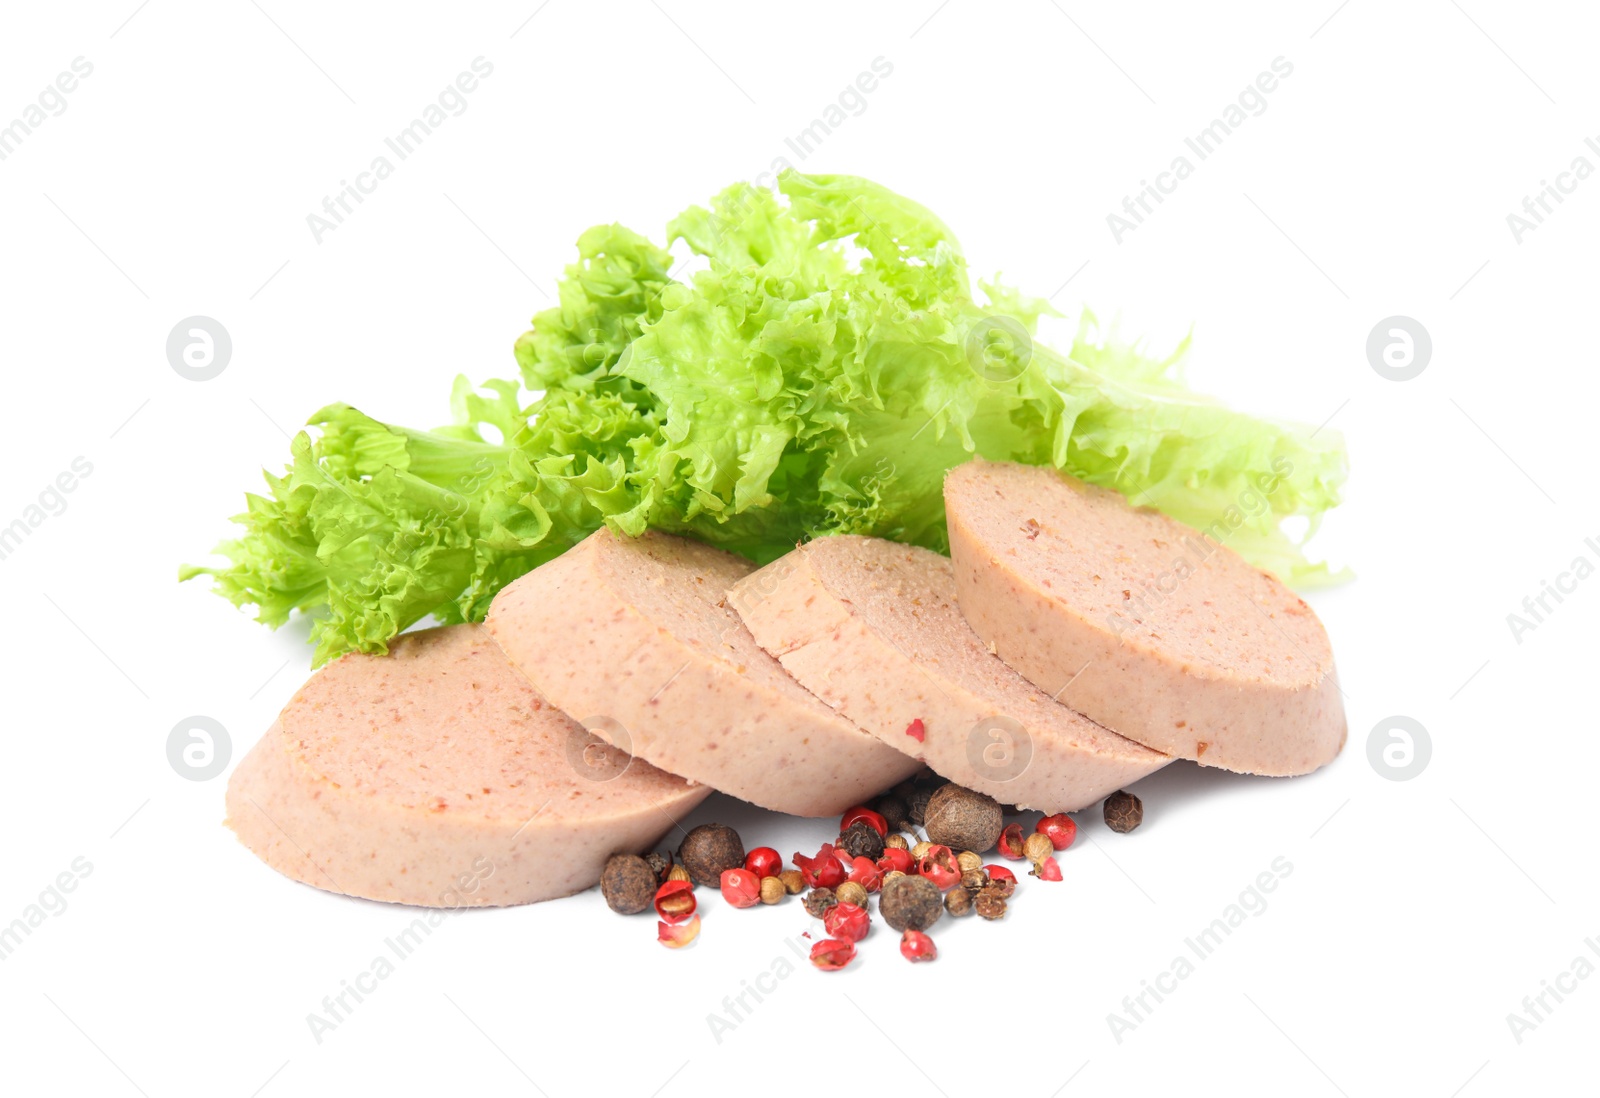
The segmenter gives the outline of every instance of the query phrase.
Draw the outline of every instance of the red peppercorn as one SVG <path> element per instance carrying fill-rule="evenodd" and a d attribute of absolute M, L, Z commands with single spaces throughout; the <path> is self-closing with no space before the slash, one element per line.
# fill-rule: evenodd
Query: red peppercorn
<path fill-rule="evenodd" d="M 864 908 L 852 903 L 840 903 L 829 909 L 824 918 L 824 928 L 832 938 L 853 942 L 859 941 L 865 937 L 869 928 L 870 918 L 868 911 Z"/>
<path fill-rule="evenodd" d="M 961 871 L 949 846 L 937 845 L 931 846 L 917 864 L 917 873 L 931 881 L 942 891 L 951 887 L 960 881 Z"/>
<path fill-rule="evenodd" d="M 1034 866 L 1032 874 L 1045 881 L 1059 881 L 1063 879 L 1058 863 L 1053 856 L 1047 856 Z"/>
<path fill-rule="evenodd" d="M 658 922 L 658 941 L 669 948 L 676 949 L 686 946 L 697 938 L 701 925 L 701 919 L 697 916 L 686 923 L 679 925 L 672 925 L 666 922 Z"/>
<path fill-rule="evenodd" d="M 885 874 L 891 871 L 897 870 L 904 873 L 909 873 L 913 871 L 914 860 L 908 850 L 896 848 L 886 848 L 883 856 L 877 863 L 878 869 Z"/>
<path fill-rule="evenodd" d="M 655 895 L 654 906 L 660 918 L 670 924 L 680 924 L 694 915 L 697 905 L 692 883 L 684 880 L 669 880 L 658 889 Z"/>
<path fill-rule="evenodd" d="M 888 823 L 883 815 L 869 808 L 859 806 L 847 810 L 842 818 L 840 830 L 841 834 L 849 829 L 852 823 L 859 821 L 865 822 L 875 829 L 882 836 L 888 836 Z"/>
<path fill-rule="evenodd" d="M 1003 857 L 1013 860 L 1022 860 L 1024 856 L 1023 852 L 1024 838 L 1022 828 L 1020 824 L 1013 823 L 1006 826 L 1003 830 L 997 844 L 999 852 Z"/>
<path fill-rule="evenodd" d="M 1008 868 L 996 864 L 992 865 L 986 865 L 982 868 L 987 872 L 991 881 L 1008 881 L 1015 884 L 1016 880 L 1015 874 Z"/>
<path fill-rule="evenodd" d="M 873 861 L 865 857 L 856 857 L 847 879 L 858 883 L 870 893 L 878 891 L 882 883 L 882 873 Z"/>
<path fill-rule="evenodd" d="M 808 858 L 797 852 L 792 860 L 801 873 L 806 885 L 814 888 L 819 887 L 832 888 L 846 880 L 846 870 L 835 855 L 835 847 L 830 843 L 824 843 L 816 856 Z"/>
<path fill-rule="evenodd" d="M 903 934 L 900 951 L 907 960 L 914 962 L 933 961 L 937 956 L 937 950 L 931 938 L 926 934 L 918 930 L 908 928 Z"/>
<path fill-rule="evenodd" d="M 815 943 L 810 950 L 810 959 L 816 967 L 825 971 L 840 970 L 855 958 L 856 950 L 854 942 L 825 939 Z"/>
<path fill-rule="evenodd" d="M 746 869 L 729 869 L 722 872 L 720 880 L 720 888 L 725 901 L 737 908 L 745 908 L 754 906 L 760 902 L 760 877 Z"/>
<path fill-rule="evenodd" d="M 925 737 L 926 731 L 924 723 L 920 717 L 910 722 L 906 730 L 906 734 L 918 742 L 925 742 Z"/>
<path fill-rule="evenodd" d="M 1068 849 L 1074 841 L 1077 828 L 1070 816 L 1062 813 L 1043 817 L 1036 826 L 1036 831 L 1049 837 L 1055 850 L 1060 851 Z"/>
<path fill-rule="evenodd" d="M 770 847 L 758 847 L 748 852 L 743 867 L 760 878 L 776 876 L 782 871 L 783 863 L 781 857 L 775 849 Z"/>

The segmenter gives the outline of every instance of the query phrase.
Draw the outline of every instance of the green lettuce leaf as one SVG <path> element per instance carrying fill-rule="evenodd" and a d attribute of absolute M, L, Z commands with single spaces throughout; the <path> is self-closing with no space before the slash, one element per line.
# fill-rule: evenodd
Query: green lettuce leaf
<path fill-rule="evenodd" d="M 807 538 L 837 533 L 872 534 L 946 550 L 942 476 L 972 456 L 1052 465 L 1198 527 L 1294 584 L 1334 579 L 1283 528 L 1295 516 L 1309 529 L 1338 501 L 1346 463 L 1339 436 L 1249 417 L 1186 389 L 1179 375 L 1188 340 L 1163 357 L 1121 341 L 1085 312 L 1072 345 L 1062 354 L 1034 339 L 1049 303 L 988 282 L 977 299 L 956 237 L 927 209 L 864 179 L 785 173 L 777 193 L 740 183 L 672 220 L 666 238 L 704 260 L 687 281 L 673 280 L 671 252 L 621 225 L 599 226 L 583 234 L 554 306 L 515 344 L 527 404 L 514 381 L 488 382 L 481 393 L 457 378 L 451 427 L 426 433 L 385 425 L 341 404 L 312 417 L 320 437 L 298 436 L 284 477 L 267 477 L 271 495 L 248 497 L 243 536 L 220 547 L 230 566 L 183 573 L 215 575 L 220 592 L 275 627 L 296 611 L 312 613 L 318 662 L 346 650 L 381 651 L 395 634 L 430 615 L 442 621 L 481 620 L 498 589 L 605 525 L 630 535 L 652 528 L 684 533 L 765 563 Z"/>

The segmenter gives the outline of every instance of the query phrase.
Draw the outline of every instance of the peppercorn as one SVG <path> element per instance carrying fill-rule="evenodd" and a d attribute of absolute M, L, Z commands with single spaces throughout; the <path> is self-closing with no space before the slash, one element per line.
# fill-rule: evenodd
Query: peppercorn
<path fill-rule="evenodd" d="M 961 850 L 956 857 L 957 867 L 964 872 L 981 868 L 984 862 L 978 853 L 968 850 Z"/>
<path fill-rule="evenodd" d="M 818 887 L 809 891 L 803 899 L 803 905 L 808 913 L 815 918 L 823 919 L 827 911 L 839 902 L 833 889 L 825 887 Z"/>
<path fill-rule="evenodd" d="M 997 890 L 1002 897 L 1009 898 L 1014 892 L 1016 885 L 1016 878 L 1014 873 L 1006 867 L 994 865 L 984 867 L 989 879 L 988 887 Z"/>
<path fill-rule="evenodd" d="M 650 908 L 659 884 L 655 873 L 645 858 L 630 854 L 615 854 L 606 861 L 600 884 L 603 896 L 610 909 L 621 914 L 635 914 Z"/>
<path fill-rule="evenodd" d="M 910 851 L 913 859 L 920 861 L 935 844 L 929 841 L 923 840 L 911 846 Z"/>
<path fill-rule="evenodd" d="M 916 784 L 908 801 L 908 813 L 911 823 L 919 825 L 925 824 L 928 806 L 931 798 L 939 789 L 950 783 L 938 778 L 937 782 Z"/>
<path fill-rule="evenodd" d="M 897 870 L 891 870 L 883 875 L 883 883 L 886 885 L 888 881 L 897 878 L 909 875 L 905 871 Z"/>
<path fill-rule="evenodd" d="M 909 808 L 905 800 L 893 794 L 888 794 L 878 799 L 874 806 L 876 810 L 884 817 L 891 830 L 898 830 L 909 823 Z"/>
<path fill-rule="evenodd" d="M 874 861 L 882 856 L 885 845 L 885 838 L 871 824 L 863 820 L 856 820 L 840 835 L 836 845 L 854 857 L 866 857 Z"/>
<path fill-rule="evenodd" d="M 1054 846 L 1049 836 L 1036 832 L 1027 837 L 1023 845 L 1023 853 L 1026 858 L 1037 866 L 1046 858 L 1051 857 L 1054 851 Z"/>
<path fill-rule="evenodd" d="M 945 893 L 944 904 L 946 911 L 954 917 L 961 917 L 970 914 L 973 909 L 973 893 L 961 884 L 954 887 Z"/>
<path fill-rule="evenodd" d="M 1111 830 L 1121 833 L 1127 833 L 1139 826 L 1142 821 L 1142 803 L 1139 797 L 1120 789 L 1106 799 L 1103 806 L 1104 821 Z"/>
<path fill-rule="evenodd" d="M 907 851 L 910 849 L 910 845 L 904 834 L 892 833 L 884 841 L 885 849 L 897 849 Z"/>
<path fill-rule="evenodd" d="M 669 870 L 663 883 L 670 881 L 680 881 L 691 882 L 691 878 L 687 869 L 681 865 L 673 865 Z"/>
<path fill-rule="evenodd" d="M 980 866 L 963 872 L 960 879 L 960 886 L 975 892 L 980 890 L 988 884 L 988 876 Z"/>
<path fill-rule="evenodd" d="M 665 883 L 668 878 L 668 874 L 674 864 L 672 855 L 670 851 L 663 852 L 653 852 L 644 856 L 645 860 L 655 874 L 658 884 Z"/>
<path fill-rule="evenodd" d="M 974 909 L 981 917 L 987 920 L 995 920 L 1004 916 L 1007 908 L 1007 901 L 1004 895 L 992 885 L 980 890 L 973 903 Z"/>
<path fill-rule="evenodd" d="M 908 960 L 914 962 L 924 962 L 934 960 L 938 953 L 931 938 L 919 931 L 908 929 L 903 936 L 901 946 L 901 953 Z"/>
<path fill-rule="evenodd" d="M 802 873 L 797 869 L 785 869 L 776 878 L 781 881 L 785 892 L 790 895 L 795 895 L 801 893 L 805 887 Z"/>
<path fill-rule="evenodd" d="M 866 888 L 861 884 L 855 881 L 848 880 L 838 886 L 834 891 L 836 902 L 842 904 L 846 903 L 865 908 L 868 902 Z"/>
<path fill-rule="evenodd" d="M 762 904 L 769 905 L 778 904 L 787 894 L 785 884 L 776 876 L 761 878 L 759 897 Z"/>
<path fill-rule="evenodd" d="M 1013 822 L 1004 828 L 997 842 L 998 851 L 1003 857 L 1013 860 L 1019 860 L 1023 857 L 1022 848 L 1024 842 L 1022 826 Z"/>
<path fill-rule="evenodd" d="M 926 930 L 936 922 L 944 912 L 943 901 L 939 888 L 925 877 L 908 875 L 886 880 L 881 895 L 879 908 L 882 918 L 892 929 L 902 932 L 907 929 Z"/>
<path fill-rule="evenodd" d="M 1004 826 L 1003 814 L 997 801 L 993 798 L 953 783 L 948 783 L 931 795 L 925 809 L 925 829 L 931 841 L 954 848 L 982 853 L 994 848 Z"/>
<path fill-rule="evenodd" d="M 745 860 L 745 849 L 738 833 L 729 826 L 714 823 L 700 825 L 688 832 L 679 848 L 678 861 L 687 869 L 691 879 L 698 885 L 715 888 L 719 886 L 723 870 L 743 868 Z"/>

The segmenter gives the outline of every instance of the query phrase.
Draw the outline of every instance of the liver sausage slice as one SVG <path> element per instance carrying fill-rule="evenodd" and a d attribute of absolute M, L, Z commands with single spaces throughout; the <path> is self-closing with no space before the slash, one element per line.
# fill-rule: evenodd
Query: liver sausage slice
<path fill-rule="evenodd" d="M 403 635 L 392 644 L 390 656 L 346 655 L 311 677 L 233 774 L 227 792 L 228 823 L 243 842 L 274 870 L 318 888 L 376 900 L 436 907 L 513 905 L 565 896 L 594 886 L 612 852 L 645 852 L 710 792 L 606 746 L 542 698 L 503 657 L 482 626 L 458 625 Z"/>
<path fill-rule="evenodd" d="M 919 770 L 918 762 L 878 741 L 807 692 L 758 646 L 725 600 L 729 588 L 755 568 L 750 562 L 703 544 L 654 531 L 634 540 L 603 530 L 503 589 L 491 605 L 487 626 L 512 663 L 528 675 L 540 691 L 607 741 L 666 769 L 764 807 L 801 816 L 834 816 Z"/>
<path fill-rule="evenodd" d="M 976 632 L 1010 665 L 1073 708 L 1158 751 L 1247 774 L 1292 775 L 1310 772 L 1336 757 L 1345 740 L 1346 726 L 1329 639 L 1305 601 L 1213 539 L 1159 513 L 1136 509 L 1116 492 L 1091 487 L 1048 468 L 976 461 L 951 470 L 944 486 L 959 605 Z"/>
<path fill-rule="evenodd" d="M 938 774 L 1007 803 L 1052 812 L 1078 810 L 1166 764 L 1170 759 L 1109 731 L 1048 697 L 991 653 L 959 613 L 951 562 L 933 551 L 874 538 L 844 535 L 816 539 L 734 585 L 730 600 L 758 642 L 804 686 L 889 745 L 922 759 Z M 919 719 L 921 740 L 907 731 Z"/>

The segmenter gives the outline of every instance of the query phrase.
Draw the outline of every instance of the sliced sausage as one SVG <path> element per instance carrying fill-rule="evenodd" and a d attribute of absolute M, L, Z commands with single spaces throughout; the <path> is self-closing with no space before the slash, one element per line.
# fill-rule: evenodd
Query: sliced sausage
<path fill-rule="evenodd" d="M 269 867 L 318 888 L 370 899 L 432 907 L 512 905 L 565 896 L 594 886 L 612 852 L 645 852 L 711 792 L 609 747 L 548 703 L 505 660 L 482 626 L 457 625 L 402 635 L 387 656 L 347 655 L 313 675 L 232 775 L 227 793 L 228 825 Z"/>
<path fill-rule="evenodd" d="M 959 605 L 974 629 L 1003 659 L 1042 689 L 1110 728 L 1161 752 L 1240 772 L 1270 775 L 1305 774 L 1335 758 L 1345 739 L 1346 723 L 1328 634 L 1307 604 L 1274 578 L 1247 563 L 1219 540 L 1153 511 L 1135 509 L 1120 494 L 1084 484 L 1048 468 L 975 461 L 950 471 L 944 486 Z"/>
<path fill-rule="evenodd" d="M 1171 761 L 1162 755 L 1111 732 L 1050 698 L 995 657 L 966 623 L 957 607 L 951 561 L 926 549 L 868 537 L 834 536 L 816 539 L 739 582 L 729 598 L 758 642 L 797 680 L 830 705 L 896 749 L 922 759 L 939 775 L 1008 803 L 1053 812 L 1080 809 Z"/>
<path fill-rule="evenodd" d="M 750 562 L 704 544 L 653 531 L 635 540 L 603 530 L 500 591 L 491 607 L 487 626 L 508 657 L 548 697 L 608 741 L 663 768 L 764 807 L 801 816 L 833 816 L 917 771 L 916 761 L 882 743 L 812 696 L 759 647 L 725 600 L 730 587 L 754 569 Z"/>

